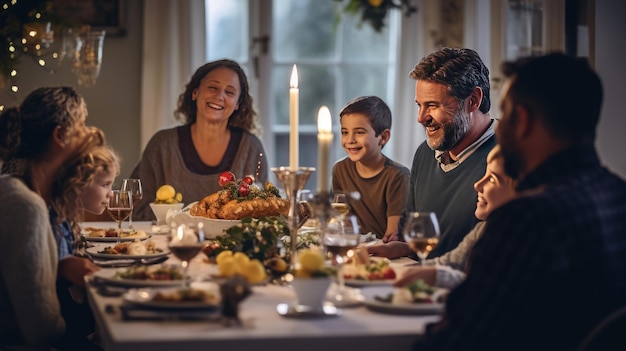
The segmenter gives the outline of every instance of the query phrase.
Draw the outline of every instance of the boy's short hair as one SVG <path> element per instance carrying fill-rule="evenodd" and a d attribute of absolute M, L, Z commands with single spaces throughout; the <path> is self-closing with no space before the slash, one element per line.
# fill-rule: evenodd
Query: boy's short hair
<path fill-rule="evenodd" d="M 366 115 L 374 131 L 376 137 L 386 129 L 390 129 L 392 124 L 392 114 L 387 104 L 383 100 L 376 96 L 361 96 L 348 101 L 339 113 L 340 119 L 345 115 L 358 113 Z"/>

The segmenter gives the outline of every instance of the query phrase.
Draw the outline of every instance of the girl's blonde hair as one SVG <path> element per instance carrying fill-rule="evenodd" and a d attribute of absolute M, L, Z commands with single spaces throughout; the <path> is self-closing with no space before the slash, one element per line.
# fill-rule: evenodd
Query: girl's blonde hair
<path fill-rule="evenodd" d="M 109 172 L 114 171 L 116 176 L 120 173 L 120 158 L 118 153 L 110 146 L 106 144 L 103 133 L 97 129 L 83 144 L 80 151 L 77 156 L 68 162 L 57 182 L 55 188 L 57 192 L 53 198 L 52 205 L 58 215 L 57 222 L 68 221 L 70 224 L 76 240 L 80 232 L 79 222 L 83 220 L 83 210 L 82 195 L 86 189 L 93 184 L 96 176 Z"/>

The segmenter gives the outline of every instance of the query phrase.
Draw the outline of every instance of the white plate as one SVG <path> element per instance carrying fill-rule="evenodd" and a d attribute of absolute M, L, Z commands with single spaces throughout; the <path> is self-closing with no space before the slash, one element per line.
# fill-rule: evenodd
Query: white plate
<path fill-rule="evenodd" d="M 127 269 L 115 270 L 104 269 L 94 272 L 93 276 L 98 278 L 102 280 L 103 282 L 116 285 L 132 287 L 152 287 L 175 286 L 182 286 L 184 279 L 176 280 L 148 280 L 130 279 L 122 278 L 115 275 L 119 271 L 124 271 Z"/>
<path fill-rule="evenodd" d="M 163 249 L 163 252 L 141 255 L 116 254 L 108 254 L 97 252 L 99 251 L 103 251 L 104 248 L 101 246 L 97 247 L 91 247 L 86 249 L 87 253 L 94 257 L 94 258 L 107 259 L 119 260 L 120 259 L 136 259 L 153 258 L 165 256 L 169 255 L 170 253 L 169 249 Z"/>
<path fill-rule="evenodd" d="M 152 235 L 140 236 L 142 237 L 137 236 L 120 238 L 116 237 L 92 237 L 84 235 L 85 240 L 93 242 L 123 242 L 134 241 L 138 239 L 141 241 L 149 239 Z"/>
<path fill-rule="evenodd" d="M 384 297 L 393 292 L 393 288 L 374 288 L 370 289 L 362 289 L 362 293 L 365 297 L 363 303 L 368 309 L 377 312 L 392 314 L 413 315 L 433 315 L 442 313 L 445 305 L 444 303 L 429 303 L 393 304 L 390 302 L 386 302 L 375 299 L 376 296 Z"/>
<path fill-rule="evenodd" d="M 168 289 L 131 289 L 123 295 L 123 298 L 126 302 L 147 307 L 161 309 L 208 309 L 215 310 L 219 309 L 219 304 L 215 301 L 154 301 L 153 298 L 157 292 L 161 291 L 165 292 L 176 291 L 176 288 L 170 288 Z"/>

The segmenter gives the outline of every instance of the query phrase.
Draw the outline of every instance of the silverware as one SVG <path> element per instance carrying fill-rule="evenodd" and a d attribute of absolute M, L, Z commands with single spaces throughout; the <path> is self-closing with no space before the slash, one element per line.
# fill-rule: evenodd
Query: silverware
<path fill-rule="evenodd" d="M 166 256 L 162 256 L 154 258 L 132 259 L 125 259 L 106 261 L 103 260 L 93 261 L 98 266 L 106 268 L 114 268 L 127 267 L 135 265 L 152 265 L 161 263 L 166 261 L 169 258 Z"/>

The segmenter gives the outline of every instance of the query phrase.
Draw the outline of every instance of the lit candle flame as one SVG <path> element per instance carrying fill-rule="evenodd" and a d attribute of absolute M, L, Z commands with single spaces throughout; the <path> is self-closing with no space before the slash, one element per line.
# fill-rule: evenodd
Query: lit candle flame
<path fill-rule="evenodd" d="M 298 77 L 296 65 L 294 63 L 290 80 L 290 88 L 298 88 Z"/>
<path fill-rule="evenodd" d="M 323 106 L 319 109 L 318 116 L 318 132 L 321 133 L 331 133 L 332 131 L 332 124 L 331 115 L 328 107 L 327 106 Z"/>

